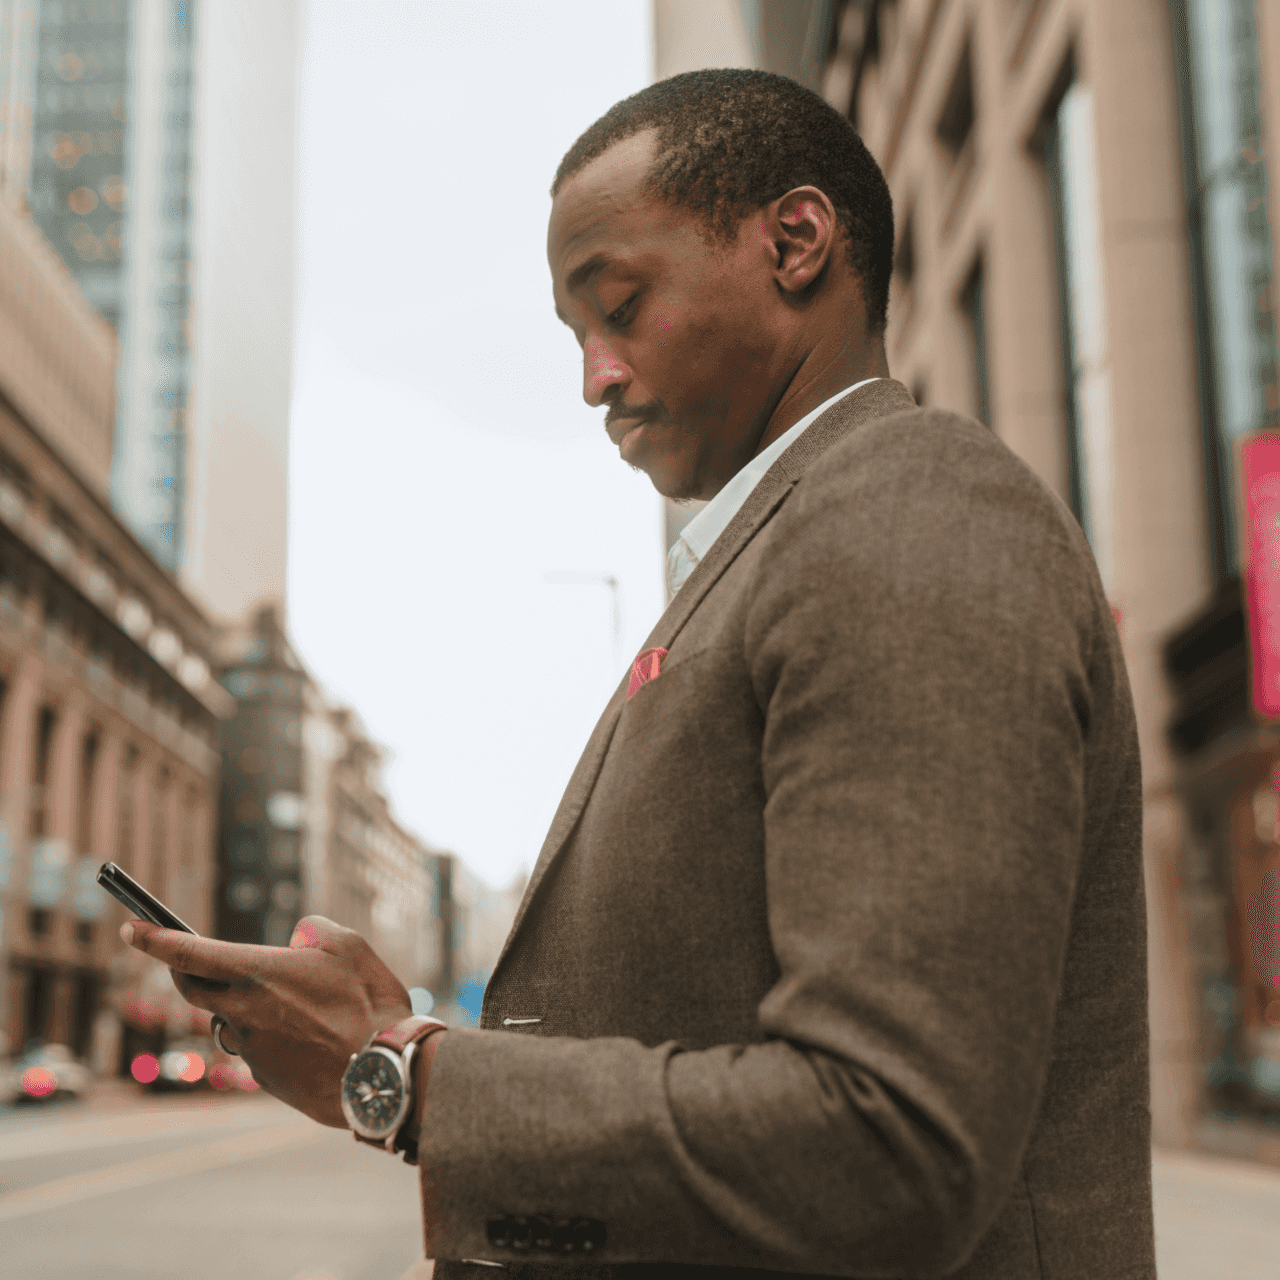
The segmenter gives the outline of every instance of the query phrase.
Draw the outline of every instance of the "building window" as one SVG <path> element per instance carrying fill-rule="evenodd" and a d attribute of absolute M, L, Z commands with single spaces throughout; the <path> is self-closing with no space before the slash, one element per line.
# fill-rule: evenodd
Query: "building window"
<path fill-rule="evenodd" d="M 975 121 L 975 107 L 973 91 L 972 56 L 970 44 L 966 41 L 941 109 L 935 128 L 937 138 L 953 161 L 957 159 L 970 139 Z"/>
<path fill-rule="evenodd" d="M 974 265 L 959 295 L 960 306 L 967 319 L 971 346 L 973 377 L 973 401 L 979 418 L 985 425 L 991 426 L 987 337 L 986 332 L 983 265 L 980 258 Z"/>
<path fill-rule="evenodd" d="M 1053 203 L 1058 264 L 1061 341 L 1071 507 L 1092 547 L 1104 586 L 1110 594 L 1113 584 L 1113 524 L 1114 452 L 1110 354 L 1106 321 L 1092 90 L 1088 84 L 1071 80 L 1048 118 L 1044 139 L 1044 160 Z"/>
<path fill-rule="evenodd" d="M 41 967 L 34 967 L 28 970 L 24 1003 L 24 1033 L 27 1042 L 44 1040 L 51 1019 L 53 1006 L 54 971 Z"/>
<path fill-rule="evenodd" d="M 82 746 L 80 766 L 79 791 L 77 802 L 77 841 L 79 853 L 90 852 L 93 842 L 92 834 L 94 785 L 101 736 L 95 728 L 85 735 Z"/>
<path fill-rule="evenodd" d="M 231 838 L 229 851 L 231 862 L 240 867 L 257 867 L 261 861 L 263 837 L 261 831 L 246 829 L 234 833 Z"/>
<path fill-rule="evenodd" d="M 966 40 L 935 124 L 935 135 L 945 168 L 945 176 L 940 203 L 941 217 L 940 230 L 945 239 L 957 225 L 959 214 L 969 192 L 976 159 L 976 110 L 974 94 L 973 55 L 970 42 Z"/>
<path fill-rule="evenodd" d="M 300 836 L 293 832 L 275 832 L 271 838 L 270 851 L 270 861 L 273 866 L 282 870 L 296 871 L 300 860 Z"/>
<path fill-rule="evenodd" d="M 97 973 L 83 972 L 76 976 L 72 1009 L 71 1048 L 76 1056 L 84 1058 L 91 1050 L 93 1025 L 101 1003 L 102 979 Z"/>
<path fill-rule="evenodd" d="M 904 291 L 910 290 L 914 280 L 916 263 L 915 252 L 914 211 L 909 209 L 902 220 L 897 239 L 898 240 L 894 263 L 894 269 L 900 285 Z"/>
<path fill-rule="evenodd" d="M 899 338 L 911 321 L 914 311 L 914 291 L 913 286 L 916 274 L 916 242 L 914 210 L 909 210 L 900 219 L 897 231 L 892 280 L 891 309 L 897 318 Z"/>
<path fill-rule="evenodd" d="M 169 835 L 168 811 L 170 774 L 167 767 L 162 765 L 156 772 L 152 800 L 151 829 L 151 857 L 148 872 L 157 894 L 170 896 Z"/>
<path fill-rule="evenodd" d="M 52 747 L 57 718 L 55 711 L 49 707 L 41 707 L 37 717 L 32 776 L 32 790 L 30 824 L 31 834 L 38 837 L 47 834 L 47 785 Z"/>
<path fill-rule="evenodd" d="M 1277 346 L 1272 299 L 1273 248 L 1268 213 L 1255 0 L 1171 0 L 1198 376 L 1211 550 L 1216 583 L 1239 572 L 1240 550 L 1235 521 L 1234 451 L 1245 434 L 1280 425 Z"/>
<path fill-rule="evenodd" d="M 58 587 L 52 585 L 46 595 L 44 611 L 44 621 L 47 628 L 60 630 L 69 627 L 69 619 L 66 599 Z"/>

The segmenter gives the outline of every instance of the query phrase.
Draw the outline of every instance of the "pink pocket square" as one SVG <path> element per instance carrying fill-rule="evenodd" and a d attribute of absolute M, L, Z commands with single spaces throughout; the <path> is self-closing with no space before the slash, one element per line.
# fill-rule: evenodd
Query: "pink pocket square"
<path fill-rule="evenodd" d="M 664 648 L 651 648 L 640 653 L 634 662 L 626 696 L 628 701 L 642 685 L 656 678 L 660 673 L 661 664 L 668 651 Z"/>

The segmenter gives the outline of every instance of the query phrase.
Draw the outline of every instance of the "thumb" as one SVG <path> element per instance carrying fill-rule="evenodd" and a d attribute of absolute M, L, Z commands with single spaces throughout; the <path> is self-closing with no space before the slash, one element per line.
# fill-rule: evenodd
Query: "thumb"
<path fill-rule="evenodd" d="M 294 928 L 288 945 L 290 949 L 303 949 L 312 948 L 335 952 L 340 949 L 342 936 L 350 931 L 325 917 L 314 915 L 300 919 Z"/>

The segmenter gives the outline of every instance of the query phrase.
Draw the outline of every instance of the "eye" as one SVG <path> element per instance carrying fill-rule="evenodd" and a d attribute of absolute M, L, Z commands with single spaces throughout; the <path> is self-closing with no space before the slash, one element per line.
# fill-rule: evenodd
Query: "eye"
<path fill-rule="evenodd" d="M 631 312 L 634 304 L 639 295 L 637 294 L 631 296 L 623 305 L 607 316 L 608 323 L 616 327 L 620 327 L 628 323 L 631 318 Z"/>

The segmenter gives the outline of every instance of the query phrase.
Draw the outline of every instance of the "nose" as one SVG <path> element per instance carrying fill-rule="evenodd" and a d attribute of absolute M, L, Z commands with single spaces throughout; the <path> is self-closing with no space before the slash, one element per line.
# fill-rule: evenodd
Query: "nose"
<path fill-rule="evenodd" d="M 583 397 L 586 403 L 593 408 L 609 402 L 624 392 L 630 380 L 630 372 L 626 365 L 605 342 L 589 339 L 584 346 L 583 357 L 584 372 Z"/>

